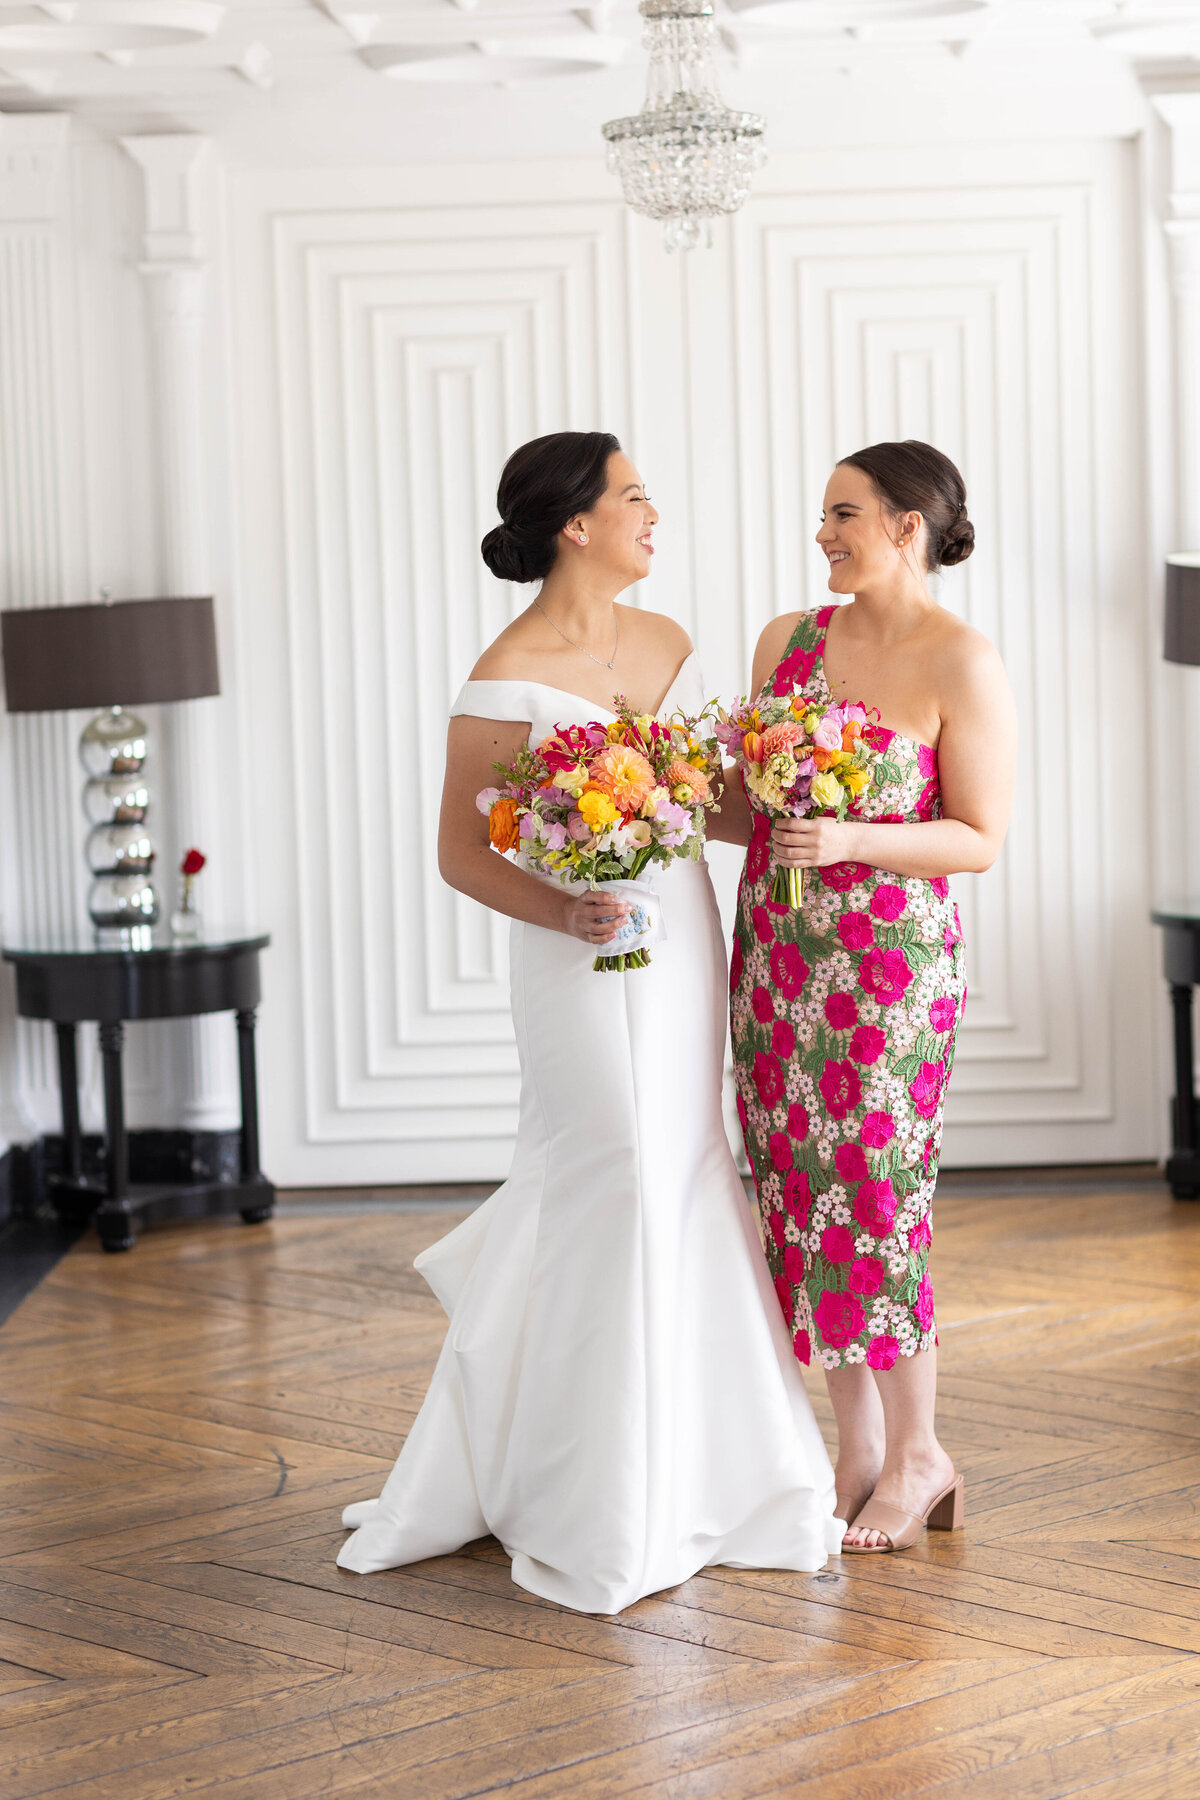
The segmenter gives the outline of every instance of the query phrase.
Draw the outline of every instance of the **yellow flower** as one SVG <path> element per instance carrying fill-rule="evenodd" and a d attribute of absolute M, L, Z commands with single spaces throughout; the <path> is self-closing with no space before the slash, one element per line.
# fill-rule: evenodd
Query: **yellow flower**
<path fill-rule="evenodd" d="M 619 821 L 621 815 L 611 798 L 604 793 L 595 788 L 586 790 L 579 798 L 579 810 L 592 833 L 600 834 Z"/>
<path fill-rule="evenodd" d="M 590 778 L 588 771 L 583 764 L 578 764 L 575 768 L 555 773 L 554 784 L 577 798 L 582 794 Z"/>
<path fill-rule="evenodd" d="M 842 799 L 844 792 L 841 782 L 828 770 L 816 776 L 811 785 L 811 796 L 816 805 L 823 809 L 836 810 Z"/>
<path fill-rule="evenodd" d="M 645 819 L 653 819 L 661 803 L 669 798 L 668 791 L 665 786 L 657 785 L 650 790 L 642 806 L 641 813 Z"/>
<path fill-rule="evenodd" d="M 870 785 L 870 773 L 866 770 L 852 765 L 842 773 L 841 779 L 850 790 L 855 797 Z"/>

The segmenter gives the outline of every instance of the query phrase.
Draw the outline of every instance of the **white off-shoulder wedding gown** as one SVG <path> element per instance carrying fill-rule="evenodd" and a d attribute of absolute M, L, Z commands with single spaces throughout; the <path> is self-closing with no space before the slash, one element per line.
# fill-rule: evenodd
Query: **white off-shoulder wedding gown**
<path fill-rule="evenodd" d="M 656 874 L 667 936 L 653 947 L 650 967 L 621 974 L 592 972 L 593 950 L 570 936 L 515 921 L 511 937 L 511 1000 L 522 1074 L 518 1136 L 510 1176 L 490 1199 L 415 1261 L 450 1318 L 446 1339 L 423 1406 L 379 1499 L 347 1507 L 339 1566 L 363 1574 L 442 1555 L 491 1532 L 511 1557 L 514 1582 L 574 1610 L 612 1614 L 711 1565 L 817 1571 L 840 1543 L 831 1466 L 817 1428 L 722 1125 L 721 1093 L 727 962 L 708 867 L 683 860 Z M 614 716 L 590 701 L 534 682 L 468 681 L 452 714 L 531 723 L 532 744 L 558 725 Z M 694 655 L 683 665 L 660 709 L 701 710 L 701 677 Z"/>

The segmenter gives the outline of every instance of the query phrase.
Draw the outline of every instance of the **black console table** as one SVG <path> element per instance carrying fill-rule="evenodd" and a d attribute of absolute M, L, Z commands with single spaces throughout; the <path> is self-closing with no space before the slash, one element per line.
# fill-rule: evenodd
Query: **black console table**
<path fill-rule="evenodd" d="M 52 1199 L 63 1216 L 94 1216 L 104 1250 L 121 1251 L 133 1248 L 139 1225 L 177 1217 L 208 1216 L 238 1211 L 247 1223 L 262 1222 L 274 1212 L 275 1188 L 260 1170 L 254 1030 L 261 993 L 259 955 L 269 942 L 267 935 L 217 934 L 182 941 L 141 927 L 109 946 L 87 931 L 72 938 L 5 945 L 3 958 L 15 966 L 18 1010 L 22 1017 L 53 1021 L 57 1034 L 65 1160 L 63 1173 L 52 1182 Z M 229 1010 L 236 1014 L 242 1120 L 239 1179 L 235 1182 L 130 1184 L 121 1059 L 125 1022 L 193 1016 Z M 77 1072 L 77 1024 L 97 1020 L 102 1061 L 106 1131 L 104 1187 L 84 1177 Z"/>
<path fill-rule="evenodd" d="M 1153 909 L 1151 918 L 1164 932 L 1164 972 L 1171 991 L 1174 1027 L 1175 1094 L 1172 1105 L 1172 1150 L 1164 1171 L 1172 1192 L 1179 1199 L 1200 1199 L 1200 1115 L 1194 1081 L 1193 988 L 1200 983 L 1200 899 Z"/>

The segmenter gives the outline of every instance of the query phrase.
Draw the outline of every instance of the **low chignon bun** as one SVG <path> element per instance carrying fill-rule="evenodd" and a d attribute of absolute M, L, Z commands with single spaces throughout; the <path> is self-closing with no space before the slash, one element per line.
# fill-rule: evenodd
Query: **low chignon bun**
<path fill-rule="evenodd" d="M 503 522 L 485 534 L 480 546 L 482 558 L 492 574 L 501 580 L 518 583 L 527 583 L 544 579 L 555 559 L 557 534 L 531 536 Z"/>
<path fill-rule="evenodd" d="M 975 530 L 971 521 L 964 513 L 949 526 L 943 538 L 938 558 L 939 566 L 954 566 L 966 560 L 972 553 L 975 546 Z"/>

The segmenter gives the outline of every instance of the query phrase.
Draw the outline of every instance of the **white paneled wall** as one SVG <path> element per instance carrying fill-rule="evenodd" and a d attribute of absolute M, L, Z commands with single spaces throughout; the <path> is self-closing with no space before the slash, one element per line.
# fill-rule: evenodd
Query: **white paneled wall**
<path fill-rule="evenodd" d="M 240 653 L 251 675 L 241 724 L 252 753 L 255 905 L 276 935 L 263 1018 L 268 1165 L 284 1183 L 363 1183 L 502 1175 L 514 1130 L 517 1078 L 505 1007 L 505 927 L 440 885 L 433 851 L 447 706 L 478 653 L 524 597 L 494 584 L 477 555 L 504 455 L 528 436 L 562 427 L 615 429 L 638 461 L 663 515 L 655 577 L 644 602 L 675 613 L 694 631 L 713 692 L 743 688 L 755 637 L 771 614 L 822 600 L 822 564 L 811 544 L 825 479 L 836 456 L 882 436 L 930 436 L 964 466 L 980 545 L 971 564 L 946 579 L 943 597 L 1001 644 L 1019 696 L 1024 752 L 1013 836 L 997 870 L 962 889 L 973 989 L 949 1111 L 949 1162 L 1007 1163 L 1146 1156 L 1159 1147 L 1150 1050 L 1157 991 L 1146 912 L 1148 855 L 1133 769 L 1119 746 L 1141 717 L 1147 608 L 1142 535 L 1132 146 L 1060 143 L 1014 148 L 776 157 L 714 252 L 666 258 L 656 229 L 631 220 L 594 164 L 446 165 L 364 173 L 234 173 L 228 180 L 227 302 L 234 366 Z M 733 869 L 714 852 L 723 891 Z"/>

